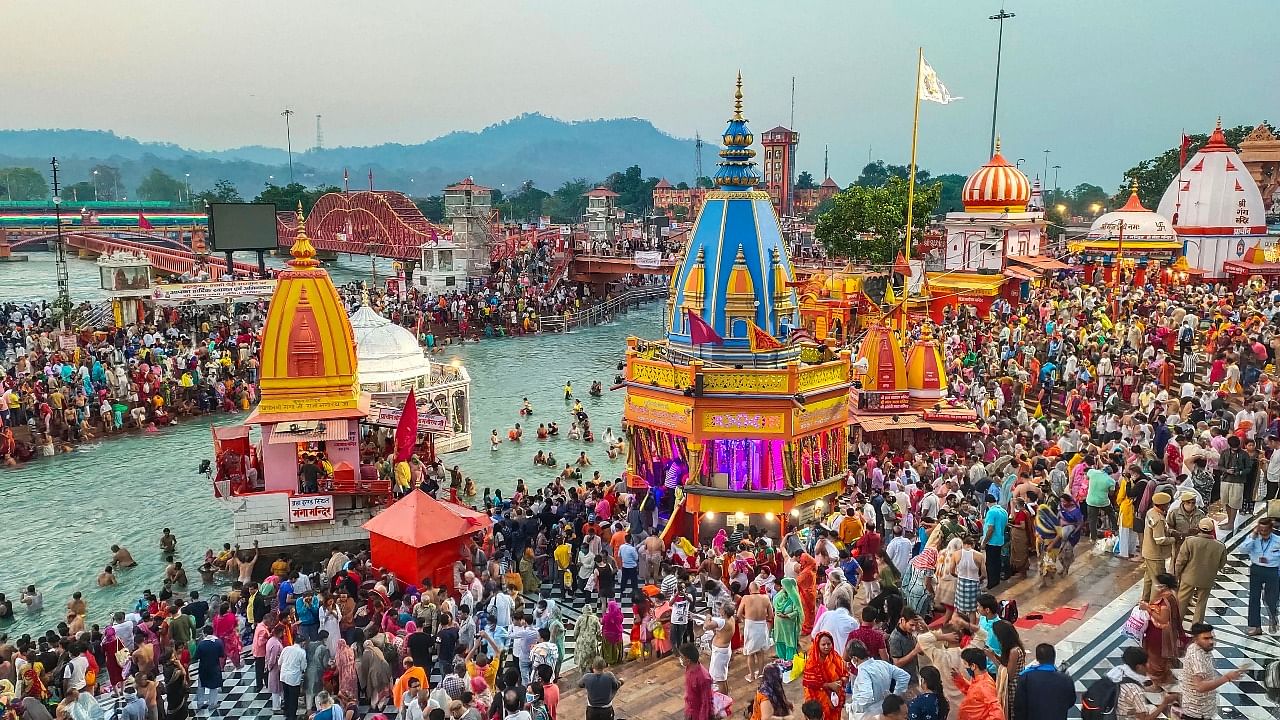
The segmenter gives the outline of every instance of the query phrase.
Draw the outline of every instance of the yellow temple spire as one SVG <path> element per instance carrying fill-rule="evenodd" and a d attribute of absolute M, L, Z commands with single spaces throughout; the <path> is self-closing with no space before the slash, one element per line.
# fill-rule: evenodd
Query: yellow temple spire
<path fill-rule="evenodd" d="M 291 259 L 287 263 L 291 268 L 302 270 L 317 267 L 320 263 L 315 259 L 316 250 L 306 233 L 305 226 L 305 219 L 301 203 L 299 200 L 296 211 L 297 221 L 297 233 L 293 244 L 290 249 Z"/>

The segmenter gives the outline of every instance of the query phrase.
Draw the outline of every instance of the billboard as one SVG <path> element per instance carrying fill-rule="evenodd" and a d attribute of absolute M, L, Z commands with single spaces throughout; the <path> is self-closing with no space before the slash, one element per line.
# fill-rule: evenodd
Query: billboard
<path fill-rule="evenodd" d="M 278 247 L 276 216 L 276 206 L 271 203 L 209 203 L 209 222 L 210 246 L 214 251 L 220 252 L 268 250 Z"/>
<path fill-rule="evenodd" d="M 161 284 L 153 285 L 151 296 L 154 301 L 172 303 L 188 301 L 202 302 L 206 301 L 225 302 L 243 299 L 263 298 L 270 297 L 275 290 L 276 279 L 258 280 L 201 283 Z"/>

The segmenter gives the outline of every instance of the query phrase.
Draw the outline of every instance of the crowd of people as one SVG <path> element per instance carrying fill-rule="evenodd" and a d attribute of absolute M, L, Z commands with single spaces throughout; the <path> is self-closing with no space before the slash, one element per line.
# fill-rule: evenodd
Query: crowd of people
<path fill-rule="evenodd" d="M 184 416 L 247 410 L 256 400 L 259 329 L 266 310 L 260 303 L 237 304 L 229 315 L 224 309 L 153 307 L 146 321 L 67 335 L 58 330 L 48 303 L 5 303 L 0 309 L 0 459 L 11 466 L 31 458 L 68 451 L 81 442 L 127 431 L 154 431 Z"/>
<path fill-rule="evenodd" d="M 0 694 L 24 707 L 29 717 L 93 718 L 90 697 L 110 691 L 128 720 L 187 717 L 192 682 L 198 710 L 216 713 L 225 672 L 246 663 L 286 720 L 305 712 L 323 720 L 356 720 L 364 710 L 417 720 L 501 718 L 555 720 L 565 682 L 585 688 L 588 719 L 609 719 L 621 682 L 609 669 L 629 660 L 675 656 L 684 667 L 686 720 L 708 720 L 736 711 L 761 720 L 784 717 L 916 720 L 1060 720 L 1081 701 L 1051 644 L 1023 645 L 1012 584 L 1025 576 L 1058 583 L 1080 562 L 1140 562 L 1144 590 L 1124 629 L 1133 639 L 1106 683 L 1085 691 L 1085 709 L 1109 688 L 1118 719 L 1149 720 L 1178 703 L 1184 717 L 1212 718 L 1218 688 L 1241 675 L 1213 668 L 1214 618 L 1206 618 L 1207 596 L 1228 555 L 1222 538 L 1239 530 L 1250 562 L 1247 633 L 1275 633 L 1280 548 L 1269 519 L 1254 521 L 1255 504 L 1280 492 L 1280 408 L 1274 374 L 1280 292 L 1149 286 L 1110 296 L 1067 275 L 1024 298 L 1023 313 L 1001 300 L 987 319 L 967 310 L 947 313 L 939 328 L 953 396 L 977 409 L 979 431 L 948 447 L 890 443 L 884 435 L 854 435 L 844 489 L 831 511 L 776 537 L 748 523 L 730 525 L 698 545 L 658 535 L 662 519 L 623 483 L 559 477 L 546 486 L 487 496 L 494 530 L 474 536 L 460 555 L 448 587 L 387 574 L 361 553 L 336 548 L 323 564 L 272 559 L 265 580 L 254 576 L 255 551 L 208 551 L 199 572 L 213 591 L 187 590 L 172 567 L 164 590 L 95 625 L 74 596 L 58 629 L 0 644 Z M 125 358 L 166 359 L 188 347 L 167 332 L 149 344 L 143 337 Z M 96 360 L 61 369 L 36 375 L 47 387 L 70 385 L 83 367 L 92 388 Z M 430 311 L 460 323 L 475 310 L 463 294 Z M 409 476 L 409 492 L 432 491 L 457 501 L 457 489 Z M 572 625 L 552 595 L 586 599 Z M 747 708 L 733 708 L 731 688 L 756 688 Z M 401 323 L 433 304 L 411 294 Z M 746 675 L 730 677 L 734 654 L 746 656 Z M 27 349 L 36 333 L 16 330 Z"/>

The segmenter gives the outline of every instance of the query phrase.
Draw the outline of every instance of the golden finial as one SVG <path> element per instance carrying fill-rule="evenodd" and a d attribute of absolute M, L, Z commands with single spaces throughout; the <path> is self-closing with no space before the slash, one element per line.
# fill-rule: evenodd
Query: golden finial
<path fill-rule="evenodd" d="M 290 250 L 292 258 L 287 263 L 292 269 L 306 269 L 318 266 L 319 262 L 315 260 L 316 250 L 306 233 L 305 226 L 305 218 L 300 200 L 297 205 L 296 215 L 297 219 L 297 231 L 294 242 Z"/>
<path fill-rule="evenodd" d="M 742 92 L 742 78 L 740 69 L 737 74 L 735 96 L 735 109 L 733 119 L 735 121 L 743 121 L 742 108 L 743 93 Z"/>
<path fill-rule="evenodd" d="M 1217 118 L 1216 125 L 1216 129 L 1221 131 L 1222 127 L 1222 120 L 1220 114 Z"/>
<path fill-rule="evenodd" d="M 1138 192 L 1138 180 L 1136 176 L 1131 177 L 1131 191 L 1135 196 Z"/>
<path fill-rule="evenodd" d="M 998 135 L 995 140 L 994 148 L 996 154 L 1000 154 L 1001 144 L 1001 139 Z"/>

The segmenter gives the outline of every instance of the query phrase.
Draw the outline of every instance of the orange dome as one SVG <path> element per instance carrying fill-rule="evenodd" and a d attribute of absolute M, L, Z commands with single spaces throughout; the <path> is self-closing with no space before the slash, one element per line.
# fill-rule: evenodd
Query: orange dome
<path fill-rule="evenodd" d="M 907 379 L 905 360 L 896 337 L 890 329 L 877 323 L 869 328 L 859 347 L 857 356 L 860 360 L 865 359 L 867 367 L 862 382 L 862 388 L 867 391 L 881 392 L 900 391 L 906 389 Z"/>
<path fill-rule="evenodd" d="M 939 347 L 934 338 L 931 326 L 926 323 L 922 329 L 920 339 L 911 349 L 907 357 L 907 387 L 911 398 L 939 399 L 946 395 L 947 379 L 944 360 Z"/>
<path fill-rule="evenodd" d="M 1030 199 L 1031 187 L 1027 176 L 1004 158 L 1000 152 L 998 140 L 995 153 L 991 160 L 970 176 L 963 187 L 962 199 L 966 212 L 1024 212 Z"/>

